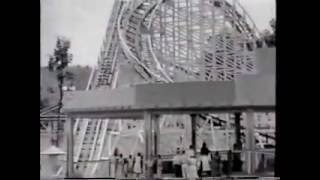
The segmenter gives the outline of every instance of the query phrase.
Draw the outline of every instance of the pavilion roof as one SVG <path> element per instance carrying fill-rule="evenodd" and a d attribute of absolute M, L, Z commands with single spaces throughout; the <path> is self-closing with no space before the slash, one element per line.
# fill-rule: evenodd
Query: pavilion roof
<path fill-rule="evenodd" d="M 114 89 L 105 89 L 86 91 L 75 91 L 66 93 L 63 104 L 64 104 L 63 111 L 68 114 L 87 113 L 110 112 L 120 111 L 127 110 L 125 111 L 168 110 L 188 110 L 195 109 L 225 110 L 250 109 L 266 109 L 270 110 L 275 108 L 275 96 L 274 49 L 268 49 L 257 53 L 258 58 L 267 57 L 269 62 L 260 61 L 258 69 L 258 74 L 252 75 L 243 75 L 234 81 L 220 82 L 183 82 L 163 84 L 142 84 L 129 87 L 125 87 Z"/>
<path fill-rule="evenodd" d="M 235 82 L 191 82 L 164 84 L 151 84 L 137 85 L 132 87 L 110 90 L 98 90 L 71 92 L 67 94 L 64 103 L 63 112 L 67 113 L 88 112 L 119 111 L 126 110 L 140 111 L 149 110 L 182 109 L 180 110 L 188 109 L 207 108 L 219 110 L 222 109 L 227 109 L 227 110 L 243 108 L 273 108 L 275 105 L 275 79 L 274 75 L 269 75 L 265 76 L 249 76 L 242 78 Z"/>

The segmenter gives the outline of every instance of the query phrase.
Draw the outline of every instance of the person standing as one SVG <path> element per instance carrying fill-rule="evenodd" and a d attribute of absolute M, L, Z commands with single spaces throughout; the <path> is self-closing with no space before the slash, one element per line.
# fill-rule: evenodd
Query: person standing
<path fill-rule="evenodd" d="M 118 154 L 118 150 L 117 147 L 114 151 L 113 156 L 111 156 L 110 161 L 110 177 L 116 177 L 117 168 L 118 162 L 117 162 L 118 160 L 118 156 L 117 158 Z"/>
<path fill-rule="evenodd" d="M 209 176 L 210 172 L 211 174 L 210 162 L 209 164 L 210 158 L 209 153 L 210 153 L 209 149 L 208 149 L 206 144 L 205 141 L 202 145 L 200 153 L 201 157 L 200 155 L 201 163 L 199 172 L 199 176 L 201 177 L 205 177 Z"/>
<path fill-rule="evenodd" d="M 124 162 L 123 155 L 120 153 L 118 157 L 118 163 L 117 167 L 116 176 L 118 178 L 122 178 L 124 175 Z"/>
<path fill-rule="evenodd" d="M 143 175 L 145 166 L 144 163 L 144 158 L 142 154 L 140 153 L 141 160 L 140 161 L 141 172 Z"/>
<path fill-rule="evenodd" d="M 195 179 L 199 178 L 197 171 L 197 161 L 194 155 L 190 157 L 188 161 L 188 180 L 197 180 Z"/>
<path fill-rule="evenodd" d="M 178 161 L 178 176 L 179 178 L 183 177 L 182 168 L 182 157 L 183 159 L 182 149 L 179 148 Z"/>
<path fill-rule="evenodd" d="M 229 178 L 232 172 L 233 164 L 233 154 L 231 150 L 228 151 L 228 157 L 227 155 L 228 159 L 228 164 L 227 168 L 228 166 L 227 171 L 228 169 L 227 173 L 228 171 L 227 175 Z"/>
<path fill-rule="evenodd" d="M 131 178 L 133 177 L 133 172 L 134 174 L 133 167 L 134 162 L 133 164 L 134 161 L 131 154 L 130 154 L 127 160 L 128 164 L 127 165 L 127 169 L 128 177 Z"/>
<path fill-rule="evenodd" d="M 173 157 L 173 161 L 174 171 L 175 177 L 180 177 L 181 173 L 180 174 L 181 170 L 180 155 L 180 148 L 177 148 L 177 150 L 175 156 Z"/>
<path fill-rule="evenodd" d="M 265 156 L 266 155 L 262 154 L 260 160 L 258 164 L 258 167 L 257 172 L 264 172 L 266 166 L 265 165 Z"/>
<path fill-rule="evenodd" d="M 211 157 L 211 175 L 214 177 L 220 176 L 221 174 L 220 170 L 221 168 L 220 166 L 221 162 L 221 158 L 218 151 Z"/>
<path fill-rule="evenodd" d="M 188 157 L 185 151 L 186 150 L 182 150 L 181 166 L 182 170 L 182 177 L 184 178 L 188 178 Z"/>
<path fill-rule="evenodd" d="M 194 146 L 190 145 L 188 150 L 186 152 L 187 157 L 190 158 L 190 157 L 195 155 L 195 153 L 193 149 L 193 147 Z"/>
<path fill-rule="evenodd" d="M 125 178 L 128 178 L 128 159 L 126 158 L 124 158 L 124 163 L 123 167 L 124 173 L 123 174 Z"/>
<path fill-rule="evenodd" d="M 133 170 L 137 178 L 139 178 L 142 172 L 142 164 L 141 166 L 142 158 L 140 153 L 140 152 L 136 154 L 138 155 L 134 158 L 133 165 L 134 163 L 133 167 Z"/>
<path fill-rule="evenodd" d="M 232 163 L 233 159 L 232 156 L 232 152 L 230 149 L 227 153 L 227 158 L 224 162 L 223 160 L 223 170 L 224 174 L 228 177 L 230 177 L 230 176 L 232 169 Z"/>

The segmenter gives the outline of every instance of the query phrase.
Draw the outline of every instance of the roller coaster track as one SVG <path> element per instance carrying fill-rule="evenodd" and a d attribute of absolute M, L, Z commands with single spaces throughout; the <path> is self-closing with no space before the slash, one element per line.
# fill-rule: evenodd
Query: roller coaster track
<path fill-rule="evenodd" d="M 162 77 L 150 69 L 150 67 L 142 62 L 140 53 L 141 49 L 141 43 L 143 43 L 141 40 L 141 26 L 142 22 L 151 11 L 155 8 L 156 4 L 147 1 L 140 4 L 131 11 L 130 15 L 124 17 L 123 16 L 125 11 L 130 11 L 128 3 L 120 12 L 120 17 L 123 17 L 118 19 L 118 31 L 120 42 L 124 50 L 125 54 L 139 65 L 143 69 L 150 79 L 149 81 L 153 82 L 152 77 L 153 77 L 157 80 L 166 82 L 169 80 Z M 127 23 L 125 26 L 125 20 Z"/>
<path fill-rule="evenodd" d="M 217 126 L 225 126 L 227 123 L 227 121 L 216 116 L 217 115 L 210 114 L 206 115 L 202 114 L 199 114 L 199 117 L 204 120 L 207 120 L 208 118 L 208 117 L 213 120 L 213 124 Z M 267 134 L 268 133 L 258 132 L 259 135 L 263 137 L 268 138 L 275 140 L 275 137 Z M 230 122 L 230 126 L 234 126 L 234 123 L 232 122 Z M 240 126 L 241 129 L 245 129 L 245 127 L 244 126 Z M 198 127 L 200 127 L 199 124 Z"/>
<path fill-rule="evenodd" d="M 152 22 L 156 15 L 160 5 L 166 1 L 160 1 L 152 3 L 149 1 L 144 1 L 131 10 L 131 14 L 129 16 L 118 19 L 118 29 L 121 43 L 125 50 L 126 54 L 139 64 L 148 74 L 157 78 L 160 76 L 162 76 L 161 80 L 167 83 L 174 82 L 165 71 L 162 67 L 160 62 L 157 57 L 152 44 L 152 39 L 150 34 Z M 240 4 L 236 4 L 242 8 L 244 15 L 242 15 L 229 3 L 225 1 L 225 6 L 227 7 L 225 11 L 228 17 L 232 16 L 232 15 L 236 17 L 234 23 L 235 27 L 238 32 L 246 35 L 248 39 L 252 40 L 254 43 L 259 35 L 259 33 L 256 27 L 250 17 L 245 11 Z M 142 60 L 142 55 L 138 52 L 141 52 L 141 44 L 147 43 L 148 51 L 152 58 L 151 59 L 155 62 L 146 62 Z M 211 118 L 216 121 L 214 123 L 224 124 L 227 122 L 212 115 L 199 116 L 205 119 Z M 198 74 L 195 72 L 191 72 L 185 68 L 175 64 L 171 63 L 176 68 L 183 71 L 188 74 Z M 219 1 L 215 3 L 211 3 L 214 1 L 208 1 L 212 4 L 217 8 L 221 8 L 223 1 Z M 144 28 L 148 28 L 144 31 L 148 31 L 146 41 L 143 37 L 143 33 L 140 30 Z M 245 16 L 249 18 L 253 24 L 252 29 L 249 25 L 244 19 Z M 120 24 L 127 18 L 128 23 L 126 26 Z M 260 133 L 261 136 L 272 138 L 274 138 L 266 134 Z M 121 12 L 121 16 L 123 16 L 123 12 L 129 7 L 124 7 Z M 153 68 L 149 68 L 153 65 L 157 69 Z M 250 50 L 248 47 L 248 51 L 252 51 L 252 46 Z M 145 22 L 147 18 L 150 22 Z M 124 26 L 123 30 L 121 26 Z"/>
<path fill-rule="evenodd" d="M 144 71 L 147 76 L 143 76 L 151 78 L 147 81 L 151 81 L 152 77 L 163 82 L 173 82 L 173 80 L 163 66 L 166 63 L 163 63 L 164 59 L 159 58 L 155 51 L 152 33 L 154 24 L 156 22 L 155 18 L 159 13 L 159 7 L 168 1 L 159 0 L 161 1 L 143 1 L 139 4 L 133 7 L 129 7 L 129 5 L 123 7 L 120 13 L 121 18 L 118 19 L 118 29 L 119 39 L 126 55 L 128 57 L 137 63 L 140 67 L 140 72 Z M 225 1 L 225 12 L 227 17 L 235 17 L 233 21 L 237 31 L 248 38 L 247 46 L 251 41 L 251 45 L 256 40 L 259 34 L 256 27 L 252 21 L 252 29 L 245 20 L 246 18 L 250 20 L 250 17 L 243 8 L 243 16 L 229 3 Z M 192 75 L 198 79 L 201 73 L 190 70 L 190 68 L 185 67 L 173 62 L 165 62 L 177 69 L 175 70 L 181 70 L 188 75 Z M 147 51 L 141 48 L 145 42 L 146 44 L 147 50 L 150 56 L 148 56 L 146 62 L 142 57 L 142 52 Z M 209 2 L 217 8 L 222 8 L 222 0 L 215 3 Z M 251 64 L 251 67 L 247 67 L 248 71 L 249 71 L 253 68 Z M 246 48 L 249 52 L 253 48 L 247 48 Z M 242 66 L 238 66 L 237 69 L 242 68 Z M 219 43 L 223 45 L 223 40 Z M 242 8 L 239 3 L 237 5 Z M 216 46 L 220 45 L 218 42 Z M 246 70 L 240 70 L 241 72 Z M 211 62 L 213 58 L 211 57 Z M 233 77 L 228 78 L 232 79 Z"/>

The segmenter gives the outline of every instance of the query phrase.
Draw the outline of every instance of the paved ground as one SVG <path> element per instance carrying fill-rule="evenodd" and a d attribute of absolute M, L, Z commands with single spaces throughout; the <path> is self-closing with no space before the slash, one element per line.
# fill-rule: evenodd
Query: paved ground
<path fill-rule="evenodd" d="M 280 178 L 268 177 L 228 177 L 230 178 L 224 177 L 214 178 L 210 177 L 212 178 L 207 178 L 197 179 L 200 180 L 238 180 L 242 179 L 251 180 L 280 180 Z M 80 180 L 86 179 L 97 180 L 101 180 L 114 179 L 112 178 L 82 178 L 77 180 Z M 179 178 L 164 178 L 160 179 L 156 179 L 159 180 L 185 180 L 187 179 Z M 58 178 L 54 179 L 47 178 L 43 178 L 39 180 L 58 180 Z M 137 179 L 132 179 L 126 178 L 128 179 L 120 179 L 123 180 L 139 180 Z M 76 180 L 77 179 L 71 178 L 74 180 Z M 144 179 L 138 179 L 141 180 L 146 180 Z M 119 178 L 118 180 L 120 180 Z"/>

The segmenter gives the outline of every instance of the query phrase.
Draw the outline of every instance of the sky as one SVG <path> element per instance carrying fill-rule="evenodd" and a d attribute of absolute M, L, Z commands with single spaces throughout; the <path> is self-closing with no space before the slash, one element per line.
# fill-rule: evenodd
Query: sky
<path fill-rule="evenodd" d="M 55 47 L 57 36 L 64 36 L 70 39 L 71 43 L 70 53 L 73 53 L 73 65 L 82 65 L 97 66 L 97 60 L 108 23 L 108 20 L 111 13 L 114 0 L 41 0 L 41 61 L 41 66 L 46 66 L 49 58 L 49 54 L 52 54 Z M 269 21 L 275 17 L 275 0 L 239 0 L 240 2 L 252 18 L 260 31 L 264 29 L 269 29 Z"/>

